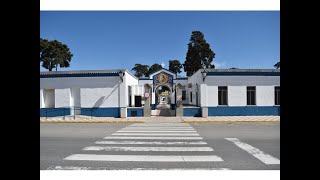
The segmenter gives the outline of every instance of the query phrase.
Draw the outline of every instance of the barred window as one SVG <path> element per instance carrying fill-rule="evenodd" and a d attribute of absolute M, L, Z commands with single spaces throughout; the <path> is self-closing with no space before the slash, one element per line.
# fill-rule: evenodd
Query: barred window
<path fill-rule="evenodd" d="M 281 87 L 277 86 L 275 88 L 275 105 L 280 105 L 280 88 Z"/>
<path fill-rule="evenodd" d="M 256 87 L 252 86 L 248 86 L 247 89 L 247 105 L 256 105 Z"/>
<path fill-rule="evenodd" d="M 226 86 L 220 86 L 222 87 L 218 87 L 218 105 L 228 105 L 227 99 L 228 101 L 227 91 L 228 91 Z"/>

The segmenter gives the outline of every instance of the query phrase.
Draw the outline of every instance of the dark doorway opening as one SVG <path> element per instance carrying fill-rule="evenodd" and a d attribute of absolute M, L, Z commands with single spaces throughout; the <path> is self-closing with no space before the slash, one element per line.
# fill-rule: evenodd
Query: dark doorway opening
<path fill-rule="evenodd" d="M 142 107 L 141 98 L 141 96 L 135 96 L 135 107 Z"/>

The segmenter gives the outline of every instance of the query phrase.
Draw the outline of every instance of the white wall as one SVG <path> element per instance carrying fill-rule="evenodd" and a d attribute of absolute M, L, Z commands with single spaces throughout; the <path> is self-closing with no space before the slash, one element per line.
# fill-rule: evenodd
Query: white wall
<path fill-rule="evenodd" d="M 274 86 L 256 86 L 256 100 L 257 106 L 271 106 L 275 105 L 274 99 L 275 100 Z"/>
<path fill-rule="evenodd" d="M 187 79 L 177 79 L 173 81 L 175 84 L 179 84 L 179 83 L 183 86 L 187 85 L 188 81 Z"/>
<path fill-rule="evenodd" d="M 207 94 L 208 92 L 207 97 L 208 100 L 207 105 L 210 106 L 218 106 L 218 86 L 207 86 Z"/>
<path fill-rule="evenodd" d="M 142 96 L 144 95 L 144 86 L 142 85 L 135 85 L 131 86 L 131 95 L 135 95 Z"/>
<path fill-rule="evenodd" d="M 153 80 L 152 79 L 148 80 L 150 79 L 146 80 L 142 79 L 144 80 L 138 80 L 138 85 L 140 85 L 149 84 L 152 88 Z"/>
<path fill-rule="evenodd" d="M 142 96 L 143 98 L 144 94 L 144 86 L 142 85 L 135 85 L 131 86 L 131 93 L 130 91 L 131 97 L 131 103 L 132 107 L 135 107 L 135 96 Z"/>
<path fill-rule="evenodd" d="M 129 90 L 129 86 L 137 86 L 139 84 L 139 80 L 133 75 L 126 71 L 125 79 L 124 83 L 125 81 L 125 90 L 124 94 L 121 95 L 124 95 L 124 99 L 123 99 L 125 103 L 125 106 L 128 107 L 129 105 L 129 97 L 130 99 L 129 94 L 130 94 Z M 131 102 L 132 104 L 133 105 L 134 100 Z M 134 99 L 134 95 L 133 97 L 130 97 Z"/>
<path fill-rule="evenodd" d="M 198 96 L 199 104 L 200 104 L 201 95 L 200 90 L 200 85 L 204 83 L 203 82 L 202 75 L 200 71 L 197 71 L 197 72 L 190 77 L 189 76 L 188 83 L 186 86 L 187 94 L 188 104 L 196 105 L 196 92 L 198 92 Z M 190 97 L 190 96 L 190 92 L 192 92 L 192 103 Z M 192 84 L 192 88 L 189 88 L 188 85 L 190 83 Z M 198 84 L 198 88 L 197 86 Z"/>
<path fill-rule="evenodd" d="M 209 85 L 212 86 L 271 86 L 280 85 L 280 77 L 278 76 L 207 76 L 205 80 L 205 82 L 209 87 Z"/>
<path fill-rule="evenodd" d="M 116 76 L 108 76 L 106 77 L 74 77 L 52 78 L 40 78 L 40 88 L 69 89 L 68 98 L 65 98 L 66 94 L 65 91 L 58 90 L 57 96 L 58 103 L 56 107 L 61 105 L 65 106 L 66 102 L 67 101 L 63 99 L 68 99 L 68 106 L 73 104 L 70 98 L 73 91 L 70 89 L 76 90 L 76 88 L 78 92 L 76 96 L 75 103 L 77 106 L 88 107 L 94 107 L 92 106 L 101 107 L 121 107 L 125 106 L 125 83 L 121 83 L 120 77 Z M 121 105 L 120 100 L 123 100 L 122 104 Z M 120 84 L 120 89 L 118 88 Z M 127 76 L 128 74 L 124 75 Z M 118 95 L 121 94 L 121 96 Z"/>
<path fill-rule="evenodd" d="M 63 107 L 69 107 L 70 103 L 70 89 L 55 89 L 55 106 L 56 108 Z"/>
<path fill-rule="evenodd" d="M 119 85 L 120 84 L 114 84 L 114 86 L 113 87 L 99 88 L 81 88 L 81 106 L 84 107 L 120 107 Z"/>
<path fill-rule="evenodd" d="M 188 83 L 192 83 L 192 88 L 186 87 L 187 91 L 188 103 L 191 104 L 195 105 L 196 95 L 196 84 L 207 84 L 206 92 L 205 89 L 198 94 L 203 95 L 200 93 L 206 93 L 201 98 L 201 102 L 205 102 L 205 98 L 207 98 L 207 103 L 201 103 L 203 104 L 207 104 L 207 106 L 218 106 L 218 86 L 228 86 L 228 106 L 247 106 L 247 94 L 246 90 L 247 86 L 256 86 L 256 98 L 257 106 L 274 106 L 274 86 L 280 86 L 280 76 L 207 76 L 204 82 L 200 70 L 188 78 Z M 191 103 L 189 98 L 191 90 L 193 94 L 193 99 Z"/>
<path fill-rule="evenodd" d="M 109 87 L 119 83 L 120 79 L 118 76 L 108 76 L 104 77 L 72 77 L 52 78 L 40 78 L 40 88 L 43 89 L 62 89 L 75 87 L 86 88 L 100 88 Z"/>
<path fill-rule="evenodd" d="M 246 86 L 228 86 L 228 105 L 231 106 L 247 106 L 247 93 Z"/>

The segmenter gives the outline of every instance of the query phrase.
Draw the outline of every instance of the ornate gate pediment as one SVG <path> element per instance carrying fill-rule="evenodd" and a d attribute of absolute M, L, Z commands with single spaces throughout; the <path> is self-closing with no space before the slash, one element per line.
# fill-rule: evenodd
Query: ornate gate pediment
<path fill-rule="evenodd" d="M 172 93 L 173 91 L 173 76 L 165 72 L 160 72 L 160 73 L 153 76 L 153 92 L 154 92 L 157 86 L 162 85 L 166 85 L 171 88 Z"/>

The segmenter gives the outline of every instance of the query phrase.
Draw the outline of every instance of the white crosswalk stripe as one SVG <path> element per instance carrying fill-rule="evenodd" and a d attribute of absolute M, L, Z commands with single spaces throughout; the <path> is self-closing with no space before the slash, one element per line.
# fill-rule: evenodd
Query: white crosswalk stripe
<path fill-rule="evenodd" d="M 117 131 L 117 133 L 129 133 L 127 132 L 133 133 L 131 132 L 140 133 L 146 133 L 151 132 L 156 133 L 154 132 L 169 133 L 167 132 L 172 133 L 194 133 L 197 131 L 181 131 L 165 130 L 160 131 L 154 130 L 155 131 L 145 130 L 138 131 L 136 130 L 137 131 L 131 130 L 119 130 L 121 131 Z"/>
<path fill-rule="evenodd" d="M 85 153 L 83 154 L 74 154 L 67 157 L 63 160 L 72 161 L 93 161 L 116 162 L 173 162 L 177 163 L 190 162 L 223 162 L 224 160 L 219 156 L 212 154 L 215 150 L 211 147 L 208 147 L 206 141 L 198 141 L 203 139 L 192 126 L 188 124 L 178 123 L 144 123 L 146 124 L 136 123 L 123 128 L 112 134 L 103 138 L 105 141 L 96 141 L 94 146 L 89 146 L 82 149 Z M 51 169 L 77 169 L 77 167 L 69 166 L 65 167 L 58 166 Z M 170 155 L 164 152 L 182 152 L 178 155 Z M 122 154 L 120 155 L 116 152 L 126 152 L 131 150 L 131 154 Z M 184 155 L 183 152 L 193 152 L 192 155 Z M 145 152 L 154 152 L 151 154 L 141 154 Z M 99 154 L 92 154 L 89 152 L 96 152 L 99 151 Z M 213 169 L 227 169 L 225 168 L 211 168 Z M 135 152 L 140 152 L 140 154 L 133 154 Z M 211 169 L 209 168 L 203 168 L 206 169 Z M 93 169 L 89 167 L 88 169 Z"/>
<path fill-rule="evenodd" d="M 235 138 L 224 138 L 227 140 L 232 142 L 237 146 L 246 151 L 250 154 L 252 155 L 261 161 L 266 164 L 280 164 L 280 160 L 270 155 L 265 153 L 257 148 L 254 147 L 248 144 L 242 142 L 241 143 L 239 139 Z"/>
<path fill-rule="evenodd" d="M 120 136 L 199 136 L 199 134 L 195 133 L 189 134 L 181 133 L 183 134 L 179 133 L 114 133 L 110 135 L 118 136 L 116 135 Z"/>
<path fill-rule="evenodd" d="M 146 139 L 155 140 L 153 139 L 162 140 L 201 140 L 204 138 L 200 137 L 138 137 L 124 136 L 126 137 L 121 136 L 117 137 L 119 136 L 110 136 L 103 138 L 106 139 Z"/>
<path fill-rule="evenodd" d="M 114 146 L 91 146 L 83 149 L 83 150 L 94 151 L 98 151 L 102 150 L 107 151 L 182 151 L 212 151 L 214 150 L 210 147 L 132 147 Z"/>
<path fill-rule="evenodd" d="M 200 145 L 207 144 L 206 142 L 202 141 L 195 141 L 191 142 L 185 141 L 175 141 L 171 142 L 159 141 L 126 141 L 97 141 L 96 144 L 122 144 L 131 145 L 135 144 L 144 145 L 148 144 L 149 145 Z"/>
<path fill-rule="evenodd" d="M 67 166 L 54 166 L 50 167 L 46 170 L 107 170 L 111 168 L 109 167 L 85 167 Z M 198 169 L 200 168 L 193 169 L 195 168 L 191 169 L 175 168 L 141 168 L 126 168 L 123 170 L 231 170 L 227 168 L 204 168 Z"/>
<path fill-rule="evenodd" d="M 140 161 L 147 162 L 207 162 L 224 161 L 219 157 L 214 155 L 202 156 L 168 156 L 170 155 L 164 156 L 143 155 L 106 155 L 86 154 L 75 154 L 67 157 L 65 160 L 74 160 L 95 161 L 124 161 L 133 162 L 131 161 L 138 162 L 142 162 Z"/>

